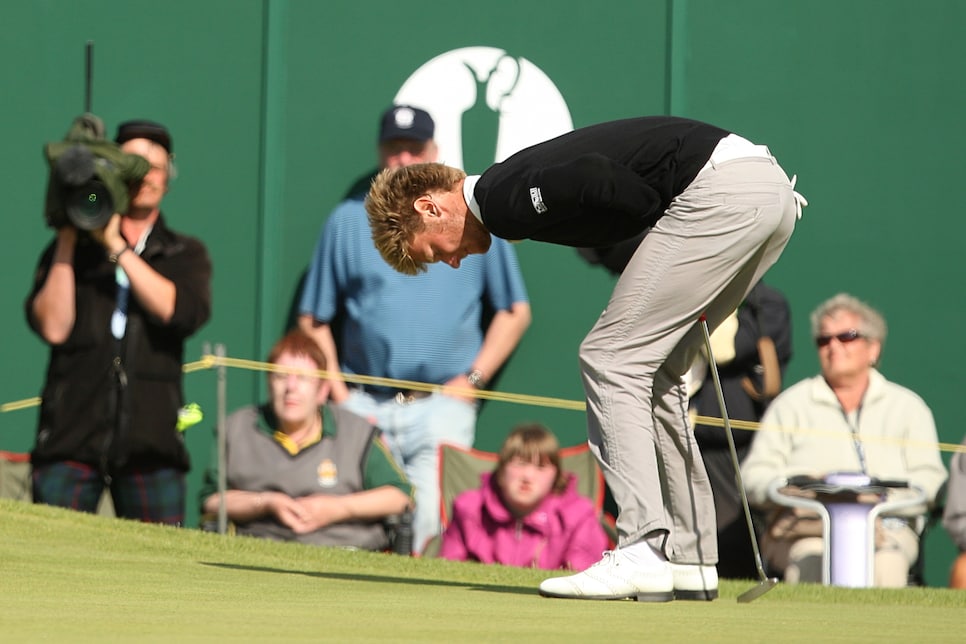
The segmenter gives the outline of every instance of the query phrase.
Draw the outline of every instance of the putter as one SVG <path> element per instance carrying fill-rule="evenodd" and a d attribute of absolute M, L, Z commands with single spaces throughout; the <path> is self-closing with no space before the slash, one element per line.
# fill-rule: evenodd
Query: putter
<path fill-rule="evenodd" d="M 759 584 L 738 596 L 737 601 L 741 603 L 749 603 L 772 589 L 778 582 L 778 578 L 769 578 L 765 573 L 759 549 L 749 504 L 740 473 L 740 464 L 727 412 L 722 389 L 715 360 L 713 355 L 709 329 L 705 314 L 700 317 L 708 356 L 708 360 L 726 434 L 735 472 L 736 481 L 749 531 L 757 570 L 759 577 Z"/>

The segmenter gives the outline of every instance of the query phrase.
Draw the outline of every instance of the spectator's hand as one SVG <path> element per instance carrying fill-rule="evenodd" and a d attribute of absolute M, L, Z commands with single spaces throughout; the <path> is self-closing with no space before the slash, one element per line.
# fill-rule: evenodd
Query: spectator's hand
<path fill-rule="evenodd" d="M 301 527 L 301 531 L 293 528 L 299 534 L 315 531 L 329 525 L 343 521 L 347 516 L 344 503 L 346 497 L 320 494 L 297 498 L 295 502 L 301 506 L 305 519 Z"/>
<path fill-rule="evenodd" d="M 330 385 L 330 389 L 329 400 L 335 404 L 342 404 L 349 396 L 349 389 L 344 380 L 340 378 L 333 377 L 329 379 Z"/>
<path fill-rule="evenodd" d="M 274 516 L 278 521 L 298 534 L 310 532 L 306 527 L 309 517 L 309 513 L 298 500 L 294 499 L 283 493 L 268 493 L 266 501 L 267 511 Z"/>
<path fill-rule="evenodd" d="M 448 381 L 443 385 L 448 388 L 455 388 L 467 390 L 466 395 L 453 390 L 446 390 L 445 394 L 471 404 L 475 404 L 477 397 L 474 395 L 477 390 L 470 383 L 465 374 L 459 374 Z"/>
<path fill-rule="evenodd" d="M 93 238 L 101 244 L 105 248 L 108 253 L 115 253 L 128 244 L 122 235 L 120 230 L 121 214 L 115 213 L 103 228 L 90 231 Z"/>

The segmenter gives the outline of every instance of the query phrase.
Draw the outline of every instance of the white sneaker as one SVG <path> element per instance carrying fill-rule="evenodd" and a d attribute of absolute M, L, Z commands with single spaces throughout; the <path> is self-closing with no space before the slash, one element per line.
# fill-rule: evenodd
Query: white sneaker
<path fill-rule="evenodd" d="M 539 591 L 542 596 L 549 597 L 604 600 L 627 599 L 649 602 L 666 602 L 674 599 L 674 580 L 670 565 L 664 562 L 643 568 L 630 564 L 617 550 L 604 552 L 602 560 L 584 571 L 570 576 L 547 579 L 540 584 Z"/>
<path fill-rule="evenodd" d="M 675 599 L 696 600 L 712 600 L 718 598 L 718 578 L 715 565 L 691 565 L 670 563 L 670 567 L 672 571 L 674 593 Z"/>

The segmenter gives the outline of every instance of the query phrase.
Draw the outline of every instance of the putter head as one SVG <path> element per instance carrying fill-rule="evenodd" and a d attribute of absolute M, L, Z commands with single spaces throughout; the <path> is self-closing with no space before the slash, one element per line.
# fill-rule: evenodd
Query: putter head
<path fill-rule="evenodd" d="M 762 580 L 759 584 L 740 595 L 737 598 L 738 603 L 748 603 L 756 599 L 766 593 L 778 584 L 779 580 L 776 578 L 767 578 Z"/>

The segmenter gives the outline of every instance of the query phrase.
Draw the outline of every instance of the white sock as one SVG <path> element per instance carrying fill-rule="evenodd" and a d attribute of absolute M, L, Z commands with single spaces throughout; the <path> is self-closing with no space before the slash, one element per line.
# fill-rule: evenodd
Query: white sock
<path fill-rule="evenodd" d="M 628 561 L 634 565 L 642 567 L 651 567 L 667 561 L 666 556 L 661 552 L 655 549 L 647 542 L 642 540 L 626 546 L 619 548 L 620 554 Z"/>

